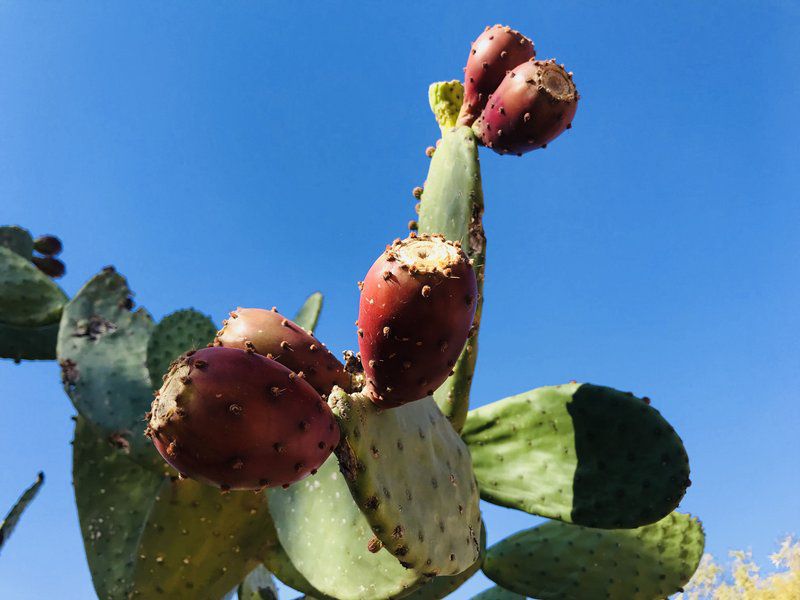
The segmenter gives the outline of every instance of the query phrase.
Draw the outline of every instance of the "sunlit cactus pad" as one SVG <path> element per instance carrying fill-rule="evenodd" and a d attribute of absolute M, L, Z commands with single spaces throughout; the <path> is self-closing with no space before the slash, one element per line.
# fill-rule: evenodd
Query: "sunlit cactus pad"
<path fill-rule="evenodd" d="M 390 410 L 380 410 L 363 394 L 348 395 L 340 390 L 334 390 L 329 399 L 343 434 L 343 440 L 336 452 L 342 470 L 355 500 L 369 521 L 376 536 L 405 566 L 429 575 L 455 575 L 472 566 L 479 557 L 481 525 L 477 490 L 468 449 L 430 397 Z"/>
<path fill-rule="evenodd" d="M 462 436 L 469 446 L 482 497 L 488 501 L 550 518 L 587 526 L 606 528 L 632 528 L 657 521 L 675 509 L 689 484 L 688 458 L 681 440 L 663 417 L 645 401 L 625 392 L 588 384 L 571 383 L 564 385 L 538 388 L 470 411 Z"/>
<path fill-rule="evenodd" d="M 591 529 L 555 521 L 515 534 L 489 548 L 483 569 L 486 575 L 504 588 L 542 600 L 659 600 L 679 591 L 689 580 L 699 564 L 704 549 L 704 533 L 700 522 L 692 516 L 675 512 L 656 523 L 636 529 L 618 530 Z"/>

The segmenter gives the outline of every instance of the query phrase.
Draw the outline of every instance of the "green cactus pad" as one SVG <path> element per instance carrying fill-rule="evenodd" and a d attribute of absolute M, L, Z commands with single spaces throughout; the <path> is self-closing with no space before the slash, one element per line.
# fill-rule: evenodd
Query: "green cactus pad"
<path fill-rule="evenodd" d="M 57 353 L 65 389 L 80 414 L 89 420 L 94 428 L 123 446 L 136 461 L 162 469 L 163 462 L 155 451 L 152 444 L 143 434 L 145 425 L 144 416 L 152 401 L 152 390 L 146 364 L 147 343 L 153 328 L 152 320 L 144 309 L 131 311 L 130 291 L 124 278 L 111 268 L 106 268 L 87 283 L 65 307 L 58 338 Z"/>
<path fill-rule="evenodd" d="M 552 522 L 518 533 L 489 548 L 483 569 L 486 575 L 498 584 L 515 592 L 545 600 L 657 600 L 678 592 L 689 580 L 699 564 L 704 548 L 704 533 L 700 522 L 689 515 L 673 513 L 656 523 L 636 529 L 624 530 L 602 530 Z"/>
<path fill-rule="evenodd" d="M 458 574 L 472 566 L 479 557 L 481 525 L 477 489 L 467 448 L 430 397 L 389 410 L 380 410 L 363 394 L 349 395 L 336 387 L 328 400 L 339 423 L 343 438 L 336 450 L 340 466 L 352 494 L 383 546 L 409 568 L 429 576 Z"/>
<path fill-rule="evenodd" d="M 473 565 L 463 572 L 453 576 L 438 576 L 428 581 L 421 587 L 402 598 L 405 600 L 439 600 L 447 597 L 473 576 L 481 567 L 486 549 L 486 535 L 485 524 L 482 523 L 480 541 L 481 554 L 479 558 Z"/>
<path fill-rule="evenodd" d="M 183 309 L 170 314 L 165 317 L 156 325 L 148 342 L 147 349 L 147 365 L 152 387 L 156 389 L 161 388 L 163 375 L 167 372 L 171 363 L 182 354 L 187 351 L 202 348 L 213 341 L 217 328 L 209 317 L 193 309 Z"/>
<path fill-rule="evenodd" d="M 278 592 L 271 574 L 263 565 L 260 565 L 249 573 L 243 582 L 238 586 L 238 600 L 278 600 Z"/>
<path fill-rule="evenodd" d="M 469 407 L 469 396 L 478 350 L 478 331 L 482 313 L 486 242 L 482 221 L 484 205 L 477 142 L 470 127 L 460 127 L 446 132 L 433 156 L 421 200 L 418 224 L 419 232 L 427 234 L 443 234 L 448 240 L 460 242 L 468 257 L 472 260 L 477 280 L 479 296 L 474 321 L 474 333 L 468 340 L 454 368 L 454 374 L 434 393 L 434 398 L 457 432 L 462 429 Z"/>
<path fill-rule="evenodd" d="M 0 358 L 9 358 L 16 361 L 25 360 L 52 360 L 56 358 L 56 346 L 59 324 L 57 322 L 52 324 L 38 327 L 22 327 L 4 324 L 0 323 Z"/>
<path fill-rule="evenodd" d="M 636 396 L 609 388 L 586 384 L 571 384 L 539 388 L 470 411 L 462 435 L 470 450 L 482 498 L 493 503 L 576 524 L 604 528 L 634 528 L 657 521 L 675 509 L 689 484 L 688 456 L 680 439 L 661 414 Z"/>
<path fill-rule="evenodd" d="M 377 545 L 368 522 L 352 499 L 346 483 L 338 468 L 336 458 L 331 456 L 314 476 L 309 477 L 285 489 L 277 488 L 268 490 L 269 504 L 280 542 L 291 562 L 307 581 L 323 594 L 343 600 L 371 600 L 397 598 L 410 591 L 421 582 L 422 575 L 414 570 L 403 568 L 395 557 Z M 300 590 L 318 598 L 312 590 Z M 378 552 L 370 552 L 370 547 Z"/>
<path fill-rule="evenodd" d="M 0 245 L 0 313 L 3 324 L 25 327 L 37 327 L 57 323 L 67 298 L 64 293 L 52 279 L 40 271 L 28 260 L 6 247 Z"/>
<path fill-rule="evenodd" d="M 33 501 L 44 481 L 44 475 L 41 471 L 37 477 L 36 481 L 28 488 L 22 494 L 0 523 L 0 549 L 9 538 L 16 526 L 22 514 L 29 504 Z"/>
<path fill-rule="evenodd" d="M 293 321 L 300 326 L 312 332 L 316 329 L 319 318 L 323 305 L 323 295 L 319 292 L 314 292 L 309 296 L 293 318 Z"/>
<path fill-rule="evenodd" d="M 264 495 L 250 492 L 234 492 L 222 495 L 218 489 L 192 481 L 171 478 L 162 483 L 152 507 L 138 546 L 131 590 L 132 597 L 151 598 L 161 597 L 217 599 L 223 596 L 259 564 L 265 547 L 275 543 L 268 538 L 269 516 Z"/>
<path fill-rule="evenodd" d="M 83 417 L 77 417 L 73 445 L 73 482 L 81 530 L 91 575 L 99 599 L 106 600 L 126 599 L 132 580 L 132 568 L 140 538 L 150 509 L 165 477 L 134 463 L 123 451 L 96 434 Z"/>
<path fill-rule="evenodd" d="M 462 83 L 457 80 L 446 82 L 435 82 L 429 86 L 429 103 L 443 134 L 448 130 L 455 127 L 461 107 L 462 107 L 464 95 L 464 89 Z"/>
<path fill-rule="evenodd" d="M 274 535 L 276 541 L 275 545 L 269 548 L 262 559 L 268 570 L 279 580 L 290 587 L 307 595 L 312 596 L 320 600 L 326 600 L 331 597 L 327 596 L 315 588 L 297 569 L 294 565 L 284 549 L 277 540 L 277 531 Z"/>
<path fill-rule="evenodd" d="M 9 249 L 28 261 L 32 258 L 34 247 L 34 241 L 28 230 L 17 226 L 2 226 L 0 229 L 0 247 L 4 247 Z"/>
<path fill-rule="evenodd" d="M 515 593 L 498 586 L 495 586 L 483 591 L 477 595 L 473 596 L 471 600 L 525 600 L 526 596 Z"/>

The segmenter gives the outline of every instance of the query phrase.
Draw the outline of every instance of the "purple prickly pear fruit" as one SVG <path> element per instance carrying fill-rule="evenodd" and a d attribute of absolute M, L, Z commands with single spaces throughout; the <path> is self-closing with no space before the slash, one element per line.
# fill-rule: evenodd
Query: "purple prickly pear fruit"
<path fill-rule="evenodd" d="M 65 273 L 65 266 L 63 262 L 58 259 L 49 256 L 43 257 L 38 257 L 34 256 L 31 260 L 36 267 L 51 278 L 61 278 Z"/>
<path fill-rule="evenodd" d="M 519 65 L 506 75 L 473 125 L 473 130 L 483 144 L 501 154 L 513 153 L 518 155 L 538 148 L 542 148 L 571 126 L 577 107 L 579 96 L 570 74 L 552 59 L 547 61 L 531 60 Z"/>
<path fill-rule="evenodd" d="M 164 459 L 181 473 L 196 480 L 224 489 L 257 489 L 291 484 L 316 471 L 331 453 L 339 439 L 339 428 L 329 407 L 306 381 L 279 363 L 254 353 L 232 348 L 210 347 L 184 355 L 173 363 L 152 405 L 147 433 Z"/>
<path fill-rule="evenodd" d="M 347 392 L 351 391 L 351 378 L 340 361 L 313 335 L 292 321 L 278 313 L 276 309 L 270 310 L 255 308 L 240 308 L 232 312 L 215 339 L 215 345 L 255 352 L 278 362 L 296 373 L 302 373 L 307 382 L 322 396 L 326 396 L 336 384 Z"/>
<path fill-rule="evenodd" d="M 459 125 L 469 126 L 477 119 L 487 102 L 508 72 L 517 66 L 535 57 L 534 44 L 529 38 L 507 26 L 496 25 L 489 27 L 473 42 L 465 69 L 464 86 L 464 99 L 458 119 Z"/>
<path fill-rule="evenodd" d="M 358 322 L 359 347 L 366 379 L 365 391 L 376 405 L 388 408 L 417 400 L 431 394 L 450 374 L 469 335 L 476 307 L 478 294 L 475 274 L 469 260 L 458 242 L 447 241 L 441 235 L 417 235 L 413 233 L 404 240 L 395 240 L 373 264 L 363 281 Z"/>
<path fill-rule="evenodd" d="M 45 235 L 39 237 L 34 240 L 34 250 L 46 256 L 56 256 L 62 252 L 63 246 L 59 238 L 52 235 Z"/>

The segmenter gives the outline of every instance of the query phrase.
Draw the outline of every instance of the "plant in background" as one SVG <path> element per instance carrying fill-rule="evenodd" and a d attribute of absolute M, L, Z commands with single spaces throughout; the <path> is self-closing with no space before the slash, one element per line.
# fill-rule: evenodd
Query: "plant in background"
<path fill-rule="evenodd" d="M 484 599 L 529 596 L 545 599 L 657 599 L 679 591 L 695 571 L 705 544 L 699 520 L 674 511 L 690 484 L 688 458 L 679 436 L 647 399 L 602 386 L 574 382 L 533 389 L 470 411 L 470 389 L 477 358 L 486 262 L 479 146 L 514 155 L 543 147 L 571 126 L 579 99 L 570 73 L 553 61 L 535 61 L 532 42 L 512 29 L 495 25 L 479 36 L 468 57 L 464 81 L 434 83 L 428 97 L 441 131 L 424 185 L 414 189 L 417 215 L 408 238 L 390 244 L 363 281 L 357 333 L 360 353 L 346 352 L 343 366 L 313 334 L 322 306 L 321 294 L 312 295 L 290 321 L 275 309 L 241 308 L 231 313 L 219 332 L 211 319 L 192 309 L 179 310 L 156 323 L 144 309 L 134 309 L 127 281 L 111 267 L 100 271 L 70 301 L 32 262 L 33 239 L 20 228 L 5 228 L 0 239 L 0 352 L 9 359 L 58 359 L 65 389 L 77 412 L 72 458 L 75 494 L 90 572 L 99 598 L 274 598 L 271 574 L 309 597 L 350 599 L 443 599 L 480 569 L 499 585 L 478 595 Z M 478 509 L 480 499 L 553 520 L 486 547 L 486 524 Z"/>

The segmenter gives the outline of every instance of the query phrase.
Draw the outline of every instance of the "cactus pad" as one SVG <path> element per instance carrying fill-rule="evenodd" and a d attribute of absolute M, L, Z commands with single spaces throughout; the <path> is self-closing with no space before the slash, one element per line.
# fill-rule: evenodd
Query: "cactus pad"
<path fill-rule="evenodd" d="M 340 390 L 333 390 L 329 402 L 339 422 L 343 438 L 335 452 L 353 497 L 368 520 L 374 533 L 384 546 L 409 568 L 427 575 L 457 575 L 472 566 L 479 557 L 481 524 L 476 483 L 472 472 L 469 451 L 430 397 L 390 410 L 380 410 L 363 394 L 349 395 Z"/>
<path fill-rule="evenodd" d="M 448 130 L 455 126 L 461 109 L 464 97 L 464 88 L 460 81 L 455 80 L 446 82 L 435 82 L 429 86 L 429 104 L 442 131 L 443 135 Z"/>
<path fill-rule="evenodd" d="M 439 600 L 447 597 L 473 576 L 481 567 L 485 555 L 486 545 L 486 533 L 485 526 L 482 522 L 481 531 L 481 555 L 477 561 L 470 567 L 461 573 L 451 576 L 438 576 L 426 582 L 423 586 L 403 597 L 406 600 Z"/>
<path fill-rule="evenodd" d="M 209 317 L 193 309 L 183 309 L 170 314 L 165 317 L 156 325 L 148 342 L 147 351 L 147 365 L 153 389 L 161 388 L 163 375 L 168 371 L 171 362 L 187 351 L 202 348 L 213 341 L 217 328 Z"/>
<path fill-rule="evenodd" d="M 58 338 L 57 355 L 61 367 L 64 386 L 79 413 L 90 421 L 94 428 L 123 446 L 137 462 L 164 467 L 150 442 L 143 435 L 145 425 L 144 416 L 149 407 L 152 393 L 146 362 L 147 343 L 153 328 L 152 320 L 144 309 L 131 311 L 130 291 L 124 278 L 109 267 L 90 280 L 65 307 Z"/>
<path fill-rule="evenodd" d="M 688 459 L 681 440 L 659 412 L 631 394 L 595 385 L 571 383 L 566 385 L 539 388 L 470 411 L 462 436 L 469 446 L 482 498 L 493 503 L 576 524 L 604 528 L 633 528 L 660 520 L 677 506 L 689 483 Z"/>
<path fill-rule="evenodd" d="M 10 536 L 17 524 L 23 512 L 35 497 L 44 481 L 44 474 L 40 471 L 35 482 L 31 486 L 26 489 L 14 505 L 9 511 L 0 523 L 0 549 Z"/>
<path fill-rule="evenodd" d="M 315 476 L 301 481 L 286 489 L 276 488 L 268 490 L 269 505 L 281 545 L 299 573 L 315 588 L 324 594 L 343 600 L 384 599 L 397 598 L 412 590 L 422 580 L 422 574 L 402 567 L 398 561 L 374 539 L 369 523 L 351 498 L 347 485 L 337 466 L 337 460 L 331 455 Z"/>
<path fill-rule="evenodd" d="M 189 480 L 169 479 L 163 482 L 152 507 L 139 544 L 131 591 L 134 597 L 150 598 L 163 594 L 174 597 L 220 598 L 259 564 L 264 547 L 272 543 L 267 536 L 269 515 L 263 495 L 244 492 L 235 492 L 222 495 L 217 489 Z"/>
<path fill-rule="evenodd" d="M 457 432 L 461 430 L 469 407 L 469 394 L 477 356 L 478 331 L 482 311 L 486 240 L 482 223 L 483 207 L 483 196 L 476 138 L 469 127 L 459 127 L 446 132 L 432 159 L 420 204 L 418 227 L 421 234 L 442 234 L 449 240 L 459 242 L 473 264 L 478 286 L 478 301 L 473 322 L 473 334 L 468 340 L 453 370 L 454 374 L 435 391 L 434 398 Z"/>
<path fill-rule="evenodd" d="M 295 323 L 313 333 L 316 328 L 323 305 L 323 295 L 319 292 L 314 292 L 309 296 L 293 318 Z"/>
<path fill-rule="evenodd" d="M 34 247 L 34 242 L 29 232 L 25 229 L 18 226 L 2 226 L 0 229 L 0 247 L 4 247 L 9 249 L 28 261 L 32 258 Z"/>
<path fill-rule="evenodd" d="M 67 298 L 64 293 L 53 280 L 38 269 L 32 263 L 7 247 L 0 246 L 0 312 L 3 324 L 28 327 L 35 327 L 57 323 Z"/>
<path fill-rule="evenodd" d="M 80 415 L 76 420 L 75 434 L 73 442 L 73 482 L 80 524 L 90 571 L 98 598 L 105 600 L 125 599 L 131 582 L 132 565 L 149 510 L 165 476 L 144 468 L 130 460 L 123 451 L 98 435 Z"/>
<path fill-rule="evenodd" d="M 56 346 L 59 324 L 56 322 L 51 324 L 37 327 L 22 327 L 4 324 L 0 323 L 0 358 L 10 358 L 16 361 L 25 360 L 53 360 L 56 356 Z"/>
<path fill-rule="evenodd" d="M 471 600 L 525 600 L 526 596 L 515 593 L 498 586 L 494 586 L 483 591 L 477 595 L 473 596 Z"/>
<path fill-rule="evenodd" d="M 487 576 L 505 588 L 543 600 L 656 600 L 678 592 L 689 580 L 699 564 L 704 549 L 704 532 L 698 520 L 686 514 L 672 513 L 660 521 L 637 529 L 623 530 L 603 530 L 586 528 L 553 521 L 516 534 L 489 548 L 483 569 Z"/>

